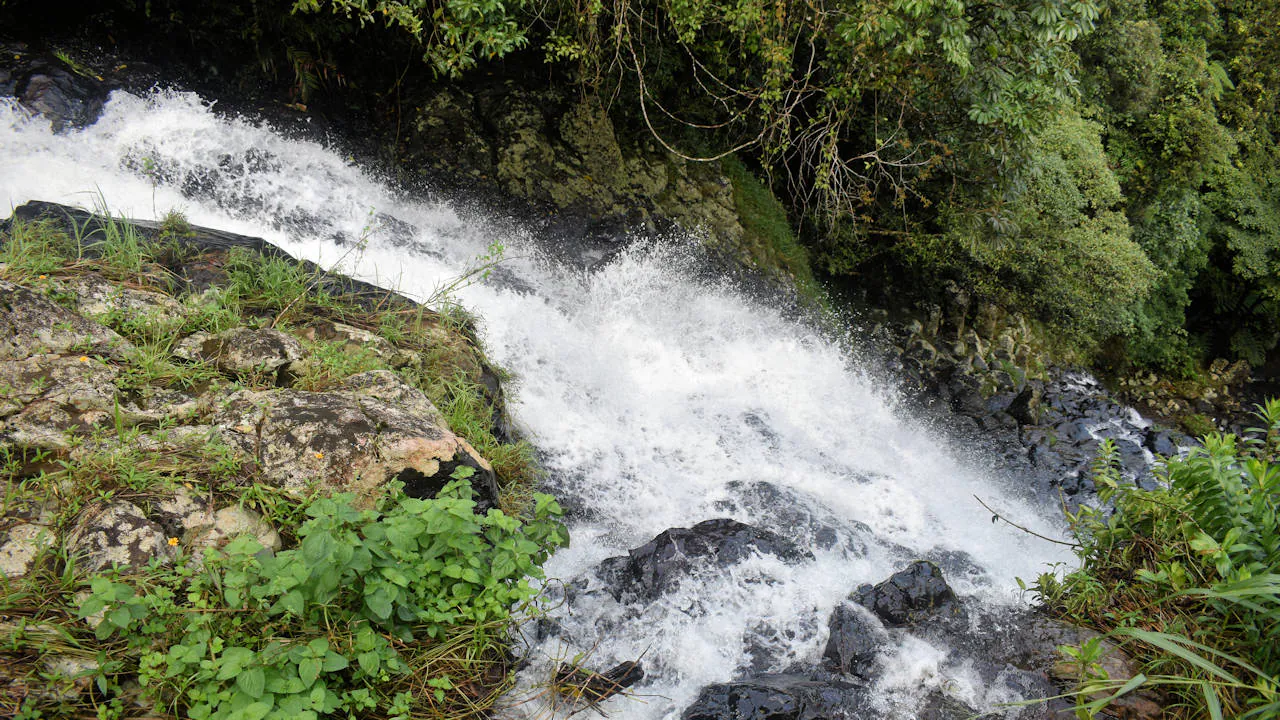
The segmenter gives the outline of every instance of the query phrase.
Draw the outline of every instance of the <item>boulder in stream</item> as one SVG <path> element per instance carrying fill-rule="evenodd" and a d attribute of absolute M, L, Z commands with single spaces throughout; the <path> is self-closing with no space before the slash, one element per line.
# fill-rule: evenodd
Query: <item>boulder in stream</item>
<path fill-rule="evenodd" d="M 730 519 L 713 519 L 699 523 L 691 528 L 670 528 L 647 543 L 629 551 L 628 555 L 606 559 L 597 570 L 599 577 L 606 582 L 615 599 L 621 600 L 624 596 L 652 600 L 678 584 L 699 562 L 723 568 L 758 554 L 773 555 L 787 561 L 797 561 L 814 558 L 812 554 L 779 535 Z"/>
<path fill-rule="evenodd" d="M 861 586 L 853 597 L 855 601 L 872 611 L 882 622 L 891 627 L 914 625 L 925 619 L 938 616 L 957 616 L 963 613 L 963 607 L 954 592 L 947 584 L 937 566 L 927 561 L 917 561 L 879 584 Z"/>

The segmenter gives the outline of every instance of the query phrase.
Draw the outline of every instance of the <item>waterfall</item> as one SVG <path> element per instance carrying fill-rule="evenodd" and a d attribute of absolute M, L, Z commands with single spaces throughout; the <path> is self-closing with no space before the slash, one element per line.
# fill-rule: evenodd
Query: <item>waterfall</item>
<path fill-rule="evenodd" d="M 12 103 L 0 105 L 0 200 L 12 206 L 36 199 L 86 206 L 102 203 L 114 213 L 147 219 L 178 209 L 193 223 L 263 237 L 298 257 L 425 299 L 465 272 L 496 241 L 508 257 L 491 280 L 461 288 L 457 299 L 480 315 L 483 339 L 493 359 L 513 373 L 511 414 L 544 459 L 547 486 L 571 508 L 572 546 L 555 555 L 547 567 L 552 598 L 565 598 L 549 609 L 556 632 L 533 633 L 522 686 L 531 692 L 557 660 L 583 656 L 599 667 L 643 656 L 648 676 L 634 697 L 609 700 L 604 711 L 617 719 L 676 717 L 704 685 L 736 678 L 748 667 L 771 672 L 821 655 L 828 615 L 857 585 L 881 581 L 917 557 L 937 560 L 956 591 L 973 603 L 1006 607 L 1022 603 L 1014 578 L 1034 579 L 1051 563 L 1069 560 L 1063 549 L 993 521 L 974 495 L 1044 535 L 1062 534 L 1052 508 L 1031 498 L 980 454 L 948 444 L 902 412 L 892 391 L 847 348 L 725 282 L 708 278 L 690 241 L 638 242 L 591 271 L 560 264 L 521 229 L 399 193 L 339 154 L 315 142 L 288 138 L 251 121 L 223 116 L 193 94 L 160 90 L 143 97 L 116 91 L 95 126 L 59 135 Z M 590 588 L 592 567 L 669 529 L 723 516 L 779 533 L 813 550 L 813 559 L 788 563 L 764 554 L 719 572 L 698 574 L 653 602 L 622 604 L 605 593 L 565 593 L 566 582 Z M 886 703 L 907 707 L 926 687 L 941 686 L 980 710 L 1011 698 L 987 687 L 942 647 L 918 638 L 886 651 L 877 691 Z M 539 716 L 538 700 L 512 712 Z"/>

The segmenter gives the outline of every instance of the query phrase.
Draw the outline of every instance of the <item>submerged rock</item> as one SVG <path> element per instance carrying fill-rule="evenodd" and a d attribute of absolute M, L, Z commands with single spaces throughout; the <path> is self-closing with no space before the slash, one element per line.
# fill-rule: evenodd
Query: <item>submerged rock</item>
<path fill-rule="evenodd" d="M 834 672 L 868 678 L 873 674 L 872 664 L 878 652 L 890 639 L 888 634 L 880 624 L 866 609 L 849 604 L 841 604 L 835 608 L 828 621 L 829 637 L 823 653 L 823 666 Z"/>
<path fill-rule="evenodd" d="M 691 528 L 674 528 L 666 530 L 644 545 L 629 551 L 628 555 L 610 558 L 600 564 L 597 573 L 617 600 L 630 596 L 651 600 L 674 587 L 699 563 L 723 568 L 757 554 L 768 554 L 793 562 L 813 558 L 812 554 L 779 535 L 729 519 L 714 519 L 699 523 Z"/>

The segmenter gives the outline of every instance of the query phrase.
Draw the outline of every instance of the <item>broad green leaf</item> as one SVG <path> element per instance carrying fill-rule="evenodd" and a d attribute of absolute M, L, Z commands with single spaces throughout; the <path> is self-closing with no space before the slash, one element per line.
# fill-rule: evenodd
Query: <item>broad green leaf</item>
<path fill-rule="evenodd" d="M 242 691 L 251 697 L 257 699 L 261 698 L 265 690 L 265 673 L 261 667 L 254 667 L 246 670 L 239 675 L 236 679 L 236 686 Z"/>

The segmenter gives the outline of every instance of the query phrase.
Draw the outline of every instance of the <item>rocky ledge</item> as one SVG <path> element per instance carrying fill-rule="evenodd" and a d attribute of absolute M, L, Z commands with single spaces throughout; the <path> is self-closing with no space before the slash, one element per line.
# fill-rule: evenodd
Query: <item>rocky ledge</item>
<path fill-rule="evenodd" d="M 427 390 L 444 377 L 472 389 L 489 408 L 489 438 L 508 438 L 501 388 L 463 320 L 442 317 L 399 296 L 298 262 L 259 239 L 191 227 L 174 230 L 142 221 L 128 226 L 142 242 L 166 243 L 154 261 L 124 273 L 112 265 L 110 233 L 125 229 L 124 223 L 53 204 L 29 203 L 0 227 L 0 247 L 9 263 L 0 265 L 0 447 L 5 478 L 0 526 L 0 572 L 11 578 L 28 573 L 57 547 L 82 570 L 136 570 L 172 560 L 179 550 L 223 544 L 243 531 L 254 534 L 264 546 L 279 548 L 281 539 L 267 521 L 243 502 L 246 490 L 298 499 L 347 491 L 367 502 L 395 480 L 413 497 L 430 497 L 454 477 L 468 477 L 481 510 L 500 504 L 498 474 L 469 441 L 455 433 Z M 306 280 L 300 292 L 329 299 L 354 319 L 349 323 L 334 319 L 340 312 L 289 315 L 302 298 L 277 296 L 275 308 L 254 304 L 244 287 L 246 267 L 272 262 Z M 36 272 L 43 248 L 32 237 L 33 227 L 42 234 L 85 239 L 75 256 Z M 394 334 L 415 340 L 399 344 L 377 333 L 363 307 L 402 324 Z M 62 487 L 43 493 L 32 480 L 60 470 Z"/>

